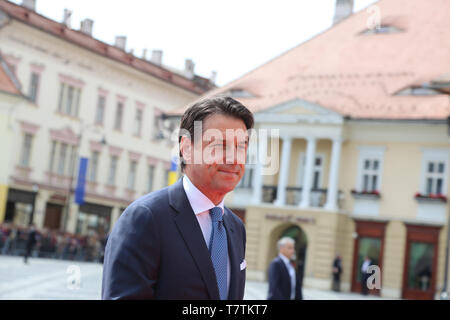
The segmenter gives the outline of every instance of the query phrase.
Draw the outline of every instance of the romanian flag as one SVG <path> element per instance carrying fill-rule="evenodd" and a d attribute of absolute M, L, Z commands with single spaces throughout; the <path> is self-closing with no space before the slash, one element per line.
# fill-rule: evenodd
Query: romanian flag
<path fill-rule="evenodd" d="M 168 184 L 169 186 L 175 183 L 176 182 L 178 177 L 177 166 L 178 157 L 177 156 L 173 156 L 175 157 L 172 157 L 170 170 L 168 174 Z"/>

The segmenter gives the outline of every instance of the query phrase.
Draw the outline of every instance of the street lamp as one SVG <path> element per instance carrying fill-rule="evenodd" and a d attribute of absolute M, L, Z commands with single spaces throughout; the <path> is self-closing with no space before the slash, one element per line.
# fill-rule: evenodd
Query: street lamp
<path fill-rule="evenodd" d="M 82 145 L 82 141 L 84 130 L 92 128 L 92 126 L 83 126 L 83 123 L 81 123 L 81 127 L 79 135 L 78 134 L 79 146 L 76 152 L 75 159 L 72 166 L 70 176 L 70 181 L 68 190 L 66 198 L 63 216 L 62 231 L 66 231 L 68 217 L 69 215 L 72 196 L 73 190 L 74 192 L 73 184 L 75 176 L 76 170 L 78 168 L 77 164 L 79 163 L 80 157 L 80 152 Z M 101 144 L 106 145 L 107 143 L 106 139 L 104 135 L 102 135 Z"/>

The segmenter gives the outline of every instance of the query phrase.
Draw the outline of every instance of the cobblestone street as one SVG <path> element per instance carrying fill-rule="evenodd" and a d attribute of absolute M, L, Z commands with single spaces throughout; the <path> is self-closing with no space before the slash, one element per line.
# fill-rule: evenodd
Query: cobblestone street
<path fill-rule="evenodd" d="M 100 300 L 101 291 L 102 265 L 98 263 L 72 261 L 37 258 L 30 258 L 28 264 L 24 264 L 22 257 L 0 256 L 0 300 L 14 299 L 47 300 Z M 340 293 L 304 288 L 303 295 L 306 300 L 345 300 L 380 299 L 375 297 L 366 297 L 352 293 Z M 245 295 L 245 300 L 264 300 L 267 295 L 267 283 L 263 282 L 247 281 Z"/>

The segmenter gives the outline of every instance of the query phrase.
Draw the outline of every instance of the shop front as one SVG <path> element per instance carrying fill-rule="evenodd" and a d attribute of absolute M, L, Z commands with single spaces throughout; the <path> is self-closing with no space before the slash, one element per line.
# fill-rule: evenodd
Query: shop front
<path fill-rule="evenodd" d="M 107 234 L 110 228 L 112 207 L 96 204 L 87 202 L 79 206 L 79 211 L 77 217 L 76 234 L 85 235 L 96 235 L 94 234 L 102 235 Z"/>
<path fill-rule="evenodd" d="M 8 196 L 7 200 L 5 216 L 4 221 L 13 223 L 18 226 L 25 227 L 32 223 L 34 214 L 36 198 L 37 192 L 28 191 L 17 189 L 11 188 L 8 192 Z"/>

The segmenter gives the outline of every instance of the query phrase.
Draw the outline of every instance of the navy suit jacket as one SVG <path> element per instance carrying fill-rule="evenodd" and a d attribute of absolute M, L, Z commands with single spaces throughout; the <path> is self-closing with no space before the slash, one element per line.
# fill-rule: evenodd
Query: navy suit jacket
<path fill-rule="evenodd" d="M 269 287 L 268 300 L 290 300 L 291 292 L 291 282 L 288 269 L 282 259 L 278 255 L 271 263 L 269 267 Z M 296 271 L 296 281 L 295 296 L 295 300 L 302 300 L 302 295 L 301 288 L 298 273 Z"/>
<path fill-rule="evenodd" d="M 102 299 L 211 299 L 216 300 L 220 299 L 214 268 L 199 224 L 183 188 L 182 179 L 179 179 L 175 184 L 144 196 L 133 202 L 123 213 L 117 221 L 108 239 L 105 252 L 103 271 L 102 292 Z M 234 300 L 243 299 L 245 282 L 245 270 L 239 268 L 245 257 L 246 232 L 242 221 L 225 206 L 224 213 L 224 225 L 227 233 L 230 264 L 230 277 L 229 298 Z"/>

